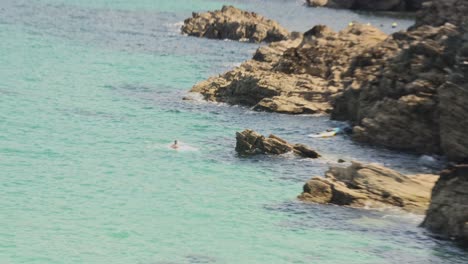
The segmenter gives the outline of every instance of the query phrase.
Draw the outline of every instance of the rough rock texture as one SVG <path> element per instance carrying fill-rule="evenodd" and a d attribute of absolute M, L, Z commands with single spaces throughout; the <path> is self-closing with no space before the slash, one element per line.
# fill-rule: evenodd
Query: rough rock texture
<path fill-rule="evenodd" d="M 325 204 L 329 203 L 333 204 L 357 207 L 367 207 L 376 208 L 388 206 L 395 206 L 407 211 L 420 214 L 424 214 L 429 205 L 430 197 L 430 192 L 438 177 L 435 175 L 418 175 L 406 176 L 388 168 L 374 164 L 364 164 L 353 162 L 348 168 L 336 167 L 331 167 L 324 177 L 314 177 L 305 184 L 303 188 L 303 192 L 298 198 L 305 201 Z"/>
<path fill-rule="evenodd" d="M 236 132 L 236 150 L 239 154 L 243 155 L 264 154 L 273 154 L 277 155 L 292 152 L 300 156 L 310 158 L 317 158 L 321 156 L 317 152 L 303 144 L 297 144 L 293 145 L 278 137 L 274 135 L 271 135 L 267 138 L 256 132 L 248 129 L 241 132 Z"/>
<path fill-rule="evenodd" d="M 463 27 L 463 33 L 456 38 L 452 39 L 451 49 L 457 51 L 453 67 L 449 70 L 450 72 L 448 79 L 442 86 L 438 88 L 439 103 L 438 105 L 441 146 L 442 151 L 450 159 L 460 161 L 465 160 L 468 156 L 468 139 L 467 135 L 468 131 L 468 43 L 468 20 Z"/>
<path fill-rule="evenodd" d="M 459 25 L 446 24 L 436 27 L 425 25 L 414 27 L 410 31 L 395 33 L 387 40 L 356 57 L 350 70 L 345 76 L 344 81 L 345 91 L 336 97 L 332 118 L 354 121 L 353 137 L 358 140 L 400 149 L 409 150 L 425 153 L 441 153 L 447 155 L 451 161 L 464 160 L 468 155 L 468 139 L 465 135 L 468 130 L 468 122 L 466 116 L 468 108 L 468 87 L 467 83 L 468 69 L 468 41 L 466 24 Z M 441 3 L 439 14 L 447 15 L 445 3 Z M 466 20 L 466 18 L 452 18 L 452 21 Z M 463 4 L 459 3 L 463 9 Z"/>
<path fill-rule="evenodd" d="M 315 7 L 325 7 L 347 9 L 363 10 L 374 11 L 415 11 L 421 9 L 425 0 L 307 0 L 306 2 L 308 6 Z"/>
<path fill-rule="evenodd" d="M 445 49 L 449 41 L 448 37 L 458 34 L 456 27 L 448 24 L 441 27 L 422 26 L 413 31 L 397 33 L 379 45 L 357 56 L 347 75 L 345 92 L 337 98 L 332 118 L 350 120 L 355 122 L 353 137 L 358 140 L 400 149 L 419 151 L 423 153 L 440 152 L 440 137 L 437 88 L 446 82 L 446 68 L 452 64 L 451 57 L 451 50 Z"/>
<path fill-rule="evenodd" d="M 456 25 L 462 25 L 465 20 L 466 22 L 468 11 L 468 1 L 464 0 L 440 0 L 438 1 L 426 1 L 424 2 L 422 11 L 418 13 L 418 15 L 415 26 L 416 27 L 423 25 L 441 26 L 446 23 L 450 23 Z"/>
<path fill-rule="evenodd" d="M 422 225 L 423 226 L 431 230 L 448 238 L 453 238 L 468 241 L 468 164 L 455 166 L 442 172 L 438 181 L 432 192 L 432 200 L 426 217 Z"/>
<path fill-rule="evenodd" d="M 193 13 L 191 18 L 186 19 L 181 29 L 182 33 L 192 36 L 218 39 L 247 40 L 251 42 L 271 42 L 285 40 L 289 38 L 289 32 L 284 28 L 274 21 L 266 18 L 253 12 L 249 12 L 238 9 L 232 6 L 223 6 L 221 10 L 203 13 Z"/>
<path fill-rule="evenodd" d="M 207 100 L 250 106 L 257 110 L 294 114 L 313 113 L 328 113 L 332 110 L 330 102 L 335 94 L 342 90 L 341 75 L 347 71 L 353 58 L 368 48 L 376 45 L 387 37 L 384 33 L 373 27 L 358 24 L 337 33 L 324 26 L 316 26 L 302 36 L 286 41 L 273 43 L 268 46 L 259 48 L 253 58 L 234 69 L 217 77 L 213 77 L 194 86 L 191 91 L 202 93 Z"/>

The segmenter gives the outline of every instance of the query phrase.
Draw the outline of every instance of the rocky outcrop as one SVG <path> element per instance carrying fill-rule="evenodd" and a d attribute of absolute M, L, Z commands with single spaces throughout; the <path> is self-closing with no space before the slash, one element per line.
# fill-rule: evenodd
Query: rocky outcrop
<path fill-rule="evenodd" d="M 267 138 L 256 132 L 252 130 L 247 129 L 242 132 L 236 132 L 236 146 L 235 150 L 242 155 L 267 154 L 271 154 L 278 155 L 287 153 L 292 152 L 300 156 L 310 158 L 317 158 L 321 156 L 317 152 L 305 145 L 301 144 L 297 144 L 293 145 L 282 139 L 274 135 L 271 135 Z"/>
<path fill-rule="evenodd" d="M 425 0 L 306 0 L 307 5 L 313 7 L 325 7 L 347 9 L 361 10 L 374 11 L 415 11 L 421 9 Z"/>
<path fill-rule="evenodd" d="M 248 106 L 255 110 L 294 114 L 319 114 L 332 112 L 332 119 L 353 121 L 353 138 L 360 141 L 392 148 L 427 153 L 445 154 L 454 162 L 468 157 L 468 137 L 464 136 L 468 128 L 468 121 L 465 117 L 468 109 L 467 64 L 468 59 L 466 25 L 462 27 L 468 0 L 449 0 L 453 6 L 437 2 L 426 3 L 423 13 L 418 19 L 417 26 L 406 32 L 397 32 L 389 37 L 371 26 L 353 25 L 337 33 L 324 26 L 317 26 L 300 36 L 296 35 L 290 40 L 273 43 L 258 49 L 253 59 L 226 73 L 195 85 L 191 91 L 200 93 L 208 100 Z M 460 24 L 439 24 L 446 21 Z"/>
<path fill-rule="evenodd" d="M 468 242 L 468 164 L 455 166 L 442 172 L 438 181 L 432 192 L 432 201 L 422 226 L 423 226 L 434 232 L 442 235 L 447 238 L 460 239 Z"/>
<path fill-rule="evenodd" d="M 450 23 L 454 25 L 462 25 L 467 18 L 468 6 L 468 1 L 464 0 L 446 0 L 440 1 L 425 1 L 423 7 L 422 11 L 418 13 L 417 19 L 414 27 L 418 27 L 424 25 L 441 26 L 447 23 Z"/>
<path fill-rule="evenodd" d="M 335 119 L 354 121 L 356 125 L 353 130 L 353 139 L 400 149 L 417 151 L 423 153 L 437 153 L 441 151 L 440 144 L 440 129 L 439 114 L 437 107 L 439 102 L 438 87 L 445 83 L 447 74 L 446 70 L 451 64 L 452 50 L 446 49 L 451 36 L 456 36 L 458 32 L 455 26 L 448 24 L 441 27 L 422 26 L 413 31 L 397 33 L 379 45 L 357 56 L 345 78 L 345 92 L 337 98 L 332 116 Z"/>
<path fill-rule="evenodd" d="M 462 160 L 468 157 L 468 138 L 463 135 L 468 129 L 466 115 L 468 108 L 468 88 L 467 81 L 468 41 L 466 24 L 457 25 L 446 24 L 439 26 L 422 25 L 407 32 L 396 32 L 387 40 L 356 57 L 350 70 L 345 77 L 344 92 L 336 97 L 332 118 L 342 120 L 351 120 L 355 124 L 353 137 L 357 140 L 399 149 L 415 151 L 422 153 L 440 153 L 448 156 L 450 160 Z M 445 4 L 441 3 L 436 14 L 446 15 Z M 450 20 L 456 22 L 467 16 L 455 17 L 458 13 L 454 11 L 455 16 Z M 462 9 L 463 4 L 459 3 Z"/>
<path fill-rule="evenodd" d="M 429 205 L 431 190 L 435 183 L 438 177 L 435 175 L 414 175 L 406 176 L 395 171 L 375 164 L 363 164 L 354 162 L 348 168 L 338 167 L 332 167 L 326 172 L 325 177 L 314 177 L 305 184 L 303 188 L 303 192 L 298 198 L 302 200 L 317 203 L 342 205 L 356 207 L 362 207 L 379 208 L 389 206 L 394 206 L 413 213 L 424 214 Z"/>
<path fill-rule="evenodd" d="M 442 86 L 437 89 L 439 101 L 437 108 L 439 113 L 440 141 L 442 151 L 449 159 L 457 161 L 467 160 L 468 156 L 468 139 L 467 135 L 468 127 L 468 120 L 467 116 L 468 112 L 468 18 L 462 29 L 463 34 L 461 34 L 457 37 L 452 39 L 449 48 L 457 52 L 454 59 L 454 64 L 449 70 L 450 73 L 447 80 Z"/>
<path fill-rule="evenodd" d="M 369 26 L 356 24 L 337 33 L 324 26 L 317 26 L 300 36 L 296 36 L 291 40 L 273 43 L 268 46 L 259 48 L 253 58 L 234 69 L 217 77 L 213 77 L 194 86 L 191 91 L 200 93 L 208 100 L 249 106 L 256 110 L 293 114 L 316 113 L 328 113 L 332 110 L 330 102 L 336 94 L 342 90 L 341 76 L 347 71 L 353 58 L 365 50 L 383 41 L 387 36 L 376 28 Z"/>
<path fill-rule="evenodd" d="M 181 29 L 182 33 L 192 36 L 214 39 L 226 39 L 256 42 L 271 42 L 285 40 L 289 38 L 290 33 L 276 22 L 253 12 L 249 12 L 238 9 L 232 6 L 223 6 L 221 10 L 203 13 L 193 13 L 191 18 L 186 19 Z"/>

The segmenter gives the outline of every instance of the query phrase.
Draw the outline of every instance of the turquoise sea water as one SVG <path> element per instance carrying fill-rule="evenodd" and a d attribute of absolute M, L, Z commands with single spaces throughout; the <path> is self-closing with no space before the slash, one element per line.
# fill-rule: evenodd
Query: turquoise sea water
<path fill-rule="evenodd" d="M 179 35 L 180 22 L 194 11 L 218 8 L 223 2 L 198 0 L 184 1 L 37 0 L 1 0 L 0 8 L 0 263 L 350 263 L 467 263 L 468 255 L 450 243 L 436 240 L 418 226 L 422 217 L 387 210 L 381 212 L 300 203 L 296 199 L 304 182 L 313 175 L 320 175 L 339 158 L 378 162 L 405 172 L 428 171 L 416 163 L 417 156 L 359 145 L 343 137 L 326 140 L 307 138 L 307 134 L 322 131 L 337 124 L 324 117 L 292 116 L 253 112 L 246 108 L 181 100 L 194 83 L 230 68 L 251 56 L 257 45 L 233 42 L 196 39 Z M 261 12 L 280 21 L 292 30 L 305 30 L 318 23 L 325 23 L 337 29 L 344 27 L 350 20 L 385 24 L 383 29 L 390 32 L 389 23 L 396 19 L 325 9 L 307 9 L 298 1 L 245 1 L 230 1 L 242 7 Z M 325 155 L 322 160 L 305 160 L 289 156 L 241 158 L 234 153 L 234 132 L 250 127 L 264 133 L 275 133 L 291 141 L 307 143 Z M 178 152 L 167 148 L 173 139 L 179 139 L 185 147 Z M 402 28 L 411 24 L 411 20 L 397 20 Z"/>

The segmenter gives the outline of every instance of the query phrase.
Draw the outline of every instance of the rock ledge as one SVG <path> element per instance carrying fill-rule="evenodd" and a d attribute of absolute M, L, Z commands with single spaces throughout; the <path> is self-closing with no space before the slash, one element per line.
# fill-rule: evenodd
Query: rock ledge
<path fill-rule="evenodd" d="M 418 175 L 406 176 L 395 171 L 379 165 L 373 164 L 362 164 L 354 161 L 348 168 L 336 167 L 332 167 L 326 172 L 325 177 L 315 177 L 310 180 L 304 185 L 302 194 L 298 197 L 300 200 L 324 204 L 331 204 L 361 207 L 379 208 L 389 206 L 395 206 L 407 211 L 419 214 L 424 214 L 429 205 L 431 190 L 437 179 L 437 175 Z"/>
<path fill-rule="evenodd" d="M 236 150 L 239 154 L 243 155 L 266 154 L 273 154 L 277 155 L 292 152 L 300 156 L 310 158 L 317 158 L 321 156 L 317 152 L 305 145 L 301 144 L 297 144 L 293 145 L 282 139 L 274 135 L 271 135 L 267 138 L 256 132 L 252 130 L 247 129 L 242 132 L 236 132 Z"/>

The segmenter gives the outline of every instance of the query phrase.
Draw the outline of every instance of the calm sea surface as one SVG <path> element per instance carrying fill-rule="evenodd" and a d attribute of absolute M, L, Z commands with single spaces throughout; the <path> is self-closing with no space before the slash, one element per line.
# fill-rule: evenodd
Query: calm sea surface
<path fill-rule="evenodd" d="M 314 175 L 320 175 L 339 158 L 381 163 L 404 172 L 430 171 L 417 163 L 417 156 L 357 144 L 344 137 L 322 140 L 305 136 L 338 125 L 326 117 L 294 116 L 253 112 L 246 108 L 181 100 L 194 83 L 229 69 L 250 57 L 258 46 L 254 44 L 198 39 L 179 35 L 178 31 L 182 21 L 194 11 L 210 10 L 222 7 L 222 1 L 183 0 L 0 0 L 0 263 L 132 263 L 145 264 L 168 263 L 304 263 L 333 264 L 428 263 L 447 264 L 468 262 L 468 255 L 450 243 L 435 240 L 424 230 L 417 227 L 422 217 L 389 210 L 374 211 L 306 204 L 296 200 L 304 182 Z M 240 7 L 259 12 L 279 21 L 291 30 L 304 31 L 321 22 L 339 30 L 354 20 L 383 26 L 383 30 L 391 33 L 390 23 L 398 21 L 398 31 L 412 24 L 411 20 L 325 9 L 310 9 L 302 6 L 302 1 L 258 0 L 230 1 Z M 240 158 L 234 152 L 234 132 L 250 128 L 266 133 L 275 133 L 290 141 L 310 144 L 325 157 L 319 160 L 300 159 L 293 156 Z M 176 138 L 185 146 L 178 152 L 167 147 Z"/>

